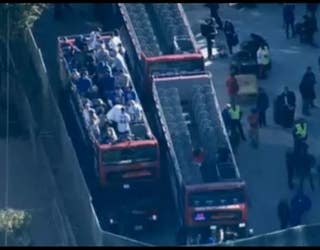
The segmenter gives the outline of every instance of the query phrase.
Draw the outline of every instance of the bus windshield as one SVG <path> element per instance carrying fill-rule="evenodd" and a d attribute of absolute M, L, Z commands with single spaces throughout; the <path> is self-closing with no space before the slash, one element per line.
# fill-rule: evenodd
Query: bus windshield
<path fill-rule="evenodd" d="M 245 202 L 244 191 L 241 189 L 231 189 L 227 190 L 214 190 L 198 192 L 194 192 L 189 195 L 189 206 L 194 207 L 220 206 L 232 205 L 237 204 L 243 203 Z"/>
<path fill-rule="evenodd" d="M 172 73 L 189 72 L 196 72 L 203 71 L 203 60 L 199 59 L 196 59 L 192 60 L 188 59 L 188 60 L 169 61 L 163 62 L 155 62 L 149 63 L 149 75 L 166 74 Z"/>
<path fill-rule="evenodd" d="M 129 164 L 133 163 L 146 162 L 157 161 L 157 147 L 154 146 L 150 147 L 152 146 L 145 147 L 147 146 L 143 146 L 141 147 L 132 147 L 120 149 L 112 149 L 105 151 L 102 152 L 102 163 L 106 165 L 112 165 Z"/>

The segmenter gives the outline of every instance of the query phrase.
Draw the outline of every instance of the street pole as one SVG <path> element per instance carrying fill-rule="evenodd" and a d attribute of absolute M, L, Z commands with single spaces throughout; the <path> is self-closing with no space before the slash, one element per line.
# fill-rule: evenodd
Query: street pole
<path fill-rule="evenodd" d="M 4 203 L 5 201 L 5 209 L 8 209 L 8 203 L 9 183 L 9 104 L 10 106 L 9 97 L 9 93 L 10 95 L 9 88 L 9 80 L 10 82 L 9 75 L 9 69 L 10 65 L 9 54 L 9 37 L 10 33 L 9 20 L 9 5 L 10 4 L 6 3 L 6 12 L 7 10 L 6 21 L 7 26 L 6 33 L 6 39 L 7 37 L 6 44 L 6 110 L 7 108 L 6 117 L 6 160 L 5 173 L 6 171 L 5 180 L 6 185 L 5 190 L 5 198 Z M 7 239 L 8 241 L 8 236 L 6 230 L 5 232 L 5 246 L 9 245 L 8 244 Z"/>

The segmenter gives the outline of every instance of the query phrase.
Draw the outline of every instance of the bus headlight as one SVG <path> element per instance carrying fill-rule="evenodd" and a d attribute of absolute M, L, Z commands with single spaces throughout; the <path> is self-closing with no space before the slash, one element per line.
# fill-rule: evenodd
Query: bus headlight
<path fill-rule="evenodd" d="M 156 217 L 158 216 L 154 214 L 151 216 L 151 220 L 155 221 L 159 218 Z"/>
<path fill-rule="evenodd" d="M 239 228 L 244 228 L 246 225 L 246 223 L 241 223 L 237 226 L 239 226 Z"/>

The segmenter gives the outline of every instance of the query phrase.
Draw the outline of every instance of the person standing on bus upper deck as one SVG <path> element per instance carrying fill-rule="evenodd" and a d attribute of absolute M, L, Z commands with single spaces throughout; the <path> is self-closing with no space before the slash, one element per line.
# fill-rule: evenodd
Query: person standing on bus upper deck
<path fill-rule="evenodd" d="M 77 88 L 79 92 L 80 95 L 84 95 L 87 94 L 87 93 L 92 86 L 92 81 L 89 76 L 88 71 L 87 72 L 86 70 L 81 73 L 81 77 L 79 79 L 77 83 Z"/>
<path fill-rule="evenodd" d="M 96 51 L 95 52 L 95 56 L 97 64 L 99 64 L 101 62 L 110 62 L 111 59 L 110 58 L 109 52 L 106 48 L 106 46 L 104 42 L 102 42 L 98 47 Z"/>
<path fill-rule="evenodd" d="M 131 120 L 130 115 L 126 112 L 124 107 L 121 108 L 121 113 L 116 117 L 117 129 L 121 138 L 125 137 L 125 138 L 129 136 L 131 133 L 130 124 Z"/>
<path fill-rule="evenodd" d="M 124 59 L 117 51 L 112 49 L 111 51 L 110 49 L 110 55 L 112 62 L 111 66 L 113 71 L 117 71 L 121 70 L 125 72 L 128 72 Z"/>
<path fill-rule="evenodd" d="M 90 121 L 90 125 L 89 125 L 91 130 L 92 130 L 93 133 L 96 138 L 100 138 L 100 120 L 96 113 L 94 109 L 90 109 L 89 111 Z"/>
<path fill-rule="evenodd" d="M 115 85 L 118 86 L 120 86 L 124 91 L 130 84 L 130 78 L 129 74 L 125 72 L 122 70 L 116 70 L 114 73 L 115 81 Z"/>
<path fill-rule="evenodd" d="M 89 50 L 94 50 L 98 48 L 100 43 L 99 41 L 101 34 L 100 36 L 101 30 L 98 26 L 96 29 L 91 32 L 87 42 Z"/>
<path fill-rule="evenodd" d="M 98 87 L 101 93 L 108 99 L 108 97 L 115 88 L 115 80 L 113 76 L 108 72 L 110 71 L 106 71 L 100 78 L 98 81 Z"/>
<path fill-rule="evenodd" d="M 118 135 L 117 137 L 116 133 L 112 127 L 108 126 L 106 128 L 105 134 L 103 134 L 101 141 L 101 143 L 106 144 L 110 144 L 115 143 L 118 139 Z"/>
<path fill-rule="evenodd" d="M 133 89 L 132 85 L 129 85 L 129 86 L 125 88 L 124 93 L 124 98 L 125 104 L 128 104 L 129 101 L 132 100 L 136 101 L 137 99 L 136 94 L 133 90 Z"/>
<path fill-rule="evenodd" d="M 133 100 L 132 100 L 128 102 L 128 105 L 127 110 L 131 118 L 131 121 L 134 122 L 141 122 L 143 119 L 143 110 L 140 104 L 136 102 Z"/>
<path fill-rule="evenodd" d="M 122 104 L 123 106 L 124 102 L 124 97 L 122 89 L 118 86 L 116 86 L 113 92 L 112 90 L 108 95 L 108 98 L 107 96 L 109 106 L 111 107 L 117 104 Z"/>
<path fill-rule="evenodd" d="M 119 52 L 119 44 L 122 44 L 120 37 L 119 32 L 116 28 L 112 33 L 110 41 L 108 43 L 109 48 L 118 52 Z"/>

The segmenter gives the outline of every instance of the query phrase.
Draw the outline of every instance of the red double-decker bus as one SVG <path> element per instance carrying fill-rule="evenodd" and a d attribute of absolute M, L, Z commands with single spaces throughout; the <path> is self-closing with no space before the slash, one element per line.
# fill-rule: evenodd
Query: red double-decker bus
<path fill-rule="evenodd" d="M 153 119 L 161 146 L 162 153 L 166 155 L 168 177 L 178 214 L 179 232 L 186 231 L 183 243 L 194 244 L 194 239 L 212 226 L 229 226 L 240 232 L 246 231 L 247 213 L 247 201 L 245 189 L 245 182 L 241 179 L 221 116 L 219 106 L 210 74 L 204 73 L 204 58 L 196 47 L 195 40 L 181 5 L 174 3 L 162 4 L 118 4 L 123 23 L 120 34 L 124 43 L 128 49 L 126 58 L 129 63 L 132 74 L 136 76 L 136 81 L 140 83 L 139 90 L 151 98 Z M 194 164 L 193 153 L 199 150 L 203 150 L 204 164 Z M 241 238 L 246 234 L 239 232 Z"/>
<path fill-rule="evenodd" d="M 115 123 L 108 120 L 108 114 L 116 105 L 121 105 L 124 109 L 128 108 L 127 103 L 119 103 L 113 106 L 99 89 L 95 76 L 92 77 L 92 83 L 96 87 L 94 95 L 88 93 L 84 94 L 79 93 L 76 81 L 72 77 L 75 71 L 82 71 L 79 57 L 86 56 L 90 53 L 96 53 L 95 48 L 90 52 L 76 46 L 76 40 L 80 40 L 85 43 L 90 38 L 90 34 L 58 37 L 58 57 L 60 68 L 60 77 L 65 86 L 73 116 L 80 137 L 88 150 L 78 154 L 89 154 L 92 161 L 85 166 L 84 173 L 89 173 L 88 168 L 92 168 L 96 177 L 96 183 L 100 183 L 95 201 L 99 204 L 100 223 L 109 230 L 116 224 L 121 224 L 121 233 L 125 230 L 122 225 L 128 225 L 129 219 L 132 223 L 129 226 L 139 230 L 143 228 L 147 222 L 154 222 L 158 220 L 158 206 L 160 197 L 158 190 L 153 187 L 158 187 L 160 180 L 160 159 L 158 141 L 152 133 L 144 112 L 142 110 L 142 120 L 130 122 L 130 137 L 122 139 Z M 85 113 L 85 108 L 89 102 L 91 112 L 99 113 L 100 121 L 99 125 L 100 133 L 93 131 L 93 127 L 89 125 Z M 97 41 L 105 44 L 107 49 L 112 33 L 104 33 L 97 37 Z M 129 83 L 135 95 L 135 102 L 140 106 L 140 101 L 126 66 L 123 70 L 129 78 Z M 107 129 L 113 130 L 115 134 L 113 141 L 104 142 L 102 138 L 106 137 Z M 99 107 L 94 106 L 97 102 L 103 106 L 103 111 L 98 111 Z M 100 124 L 103 119 L 103 125 Z"/>
<path fill-rule="evenodd" d="M 123 25 L 120 30 L 121 37 L 127 48 L 127 60 L 132 71 L 135 72 L 134 76 L 139 86 L 139 91 L 143 93 L 148 97 L 151 92 L 152 76 L 159 74 L 198 72 L 204 70 L 204 60 L 202 55 L 196 45 L 195 39 L 190 28 L 181 4 L 174 3 L 160 4 L 156 3 L 148 4 L 124 4 L 120 3 L 118 6 Z"/>

